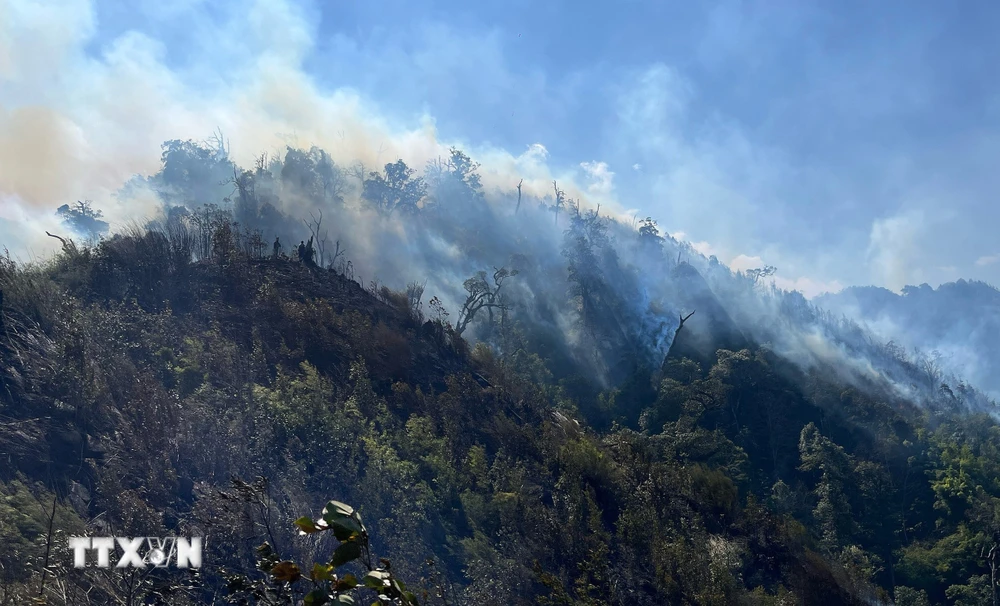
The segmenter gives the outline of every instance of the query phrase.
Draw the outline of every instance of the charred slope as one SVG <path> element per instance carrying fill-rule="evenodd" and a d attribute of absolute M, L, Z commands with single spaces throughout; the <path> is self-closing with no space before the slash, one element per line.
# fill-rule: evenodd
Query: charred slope
<path fill-rule="evenodd" d="M 248 312 L 263 314 L 257 334 L 262 338 L 270 326 L 270 338 L 302 353 L 306 361 L 335 376 L 346 377 L 351 363 L 360 357 L 364 359 L 373 380 L 386 387 L 399 381 L 428 390 L 445 390 L 447 376 L 469 369 L 468 348 L 465 342 L 452 333 L 449 327 L 425 319 L 419 307 L 408 300 L 405 294 L 377 285 L 365 289 L 357 282 L 329 269 L 310 268 L 298 263 L 281 259 L 256 261 L 253 271 L 259 276 L 258 291 L 266 294 L 258 298 L 257 305 L 238 310 L 229 320 L 229 328 L 237 334 Z M 201 265 L 198 272 L 200 279 L 211 282 L 212 271 L 209 265 Z M 357 332 L 358 327 L 341 320 L 349 317 L 363 326 L 367 334 Z M 204 314 L 209 307 L 203 301 L 195 315 Z M 305 317 L 289 316 L 294 310 L 310 314 Z M 241 336 L 250 343 L 253 335 L 244 332 Z"/>
<path fill-rule="evenodd" d="M 382 287 L 369 290 L 335 272 L 311 268 L 285 259 L 252 261 L 241 257 L 225 267 L 211 260 L 179 268 L 143 264 L 143 255 L 109 264 L 106 250 L 82 251 L 68 249 L 46 276 L 18 272 L 13 266 L 7 268 L 6 300 L 0 334 L 0 404 L 7 422 L 0 422 L 0 449 L 10 460 L 0 477 L 11 480 L 18 473 L 48 478 L 66 491 L 71 480 L 94 479 L 88 475 L 105 456 L 103 444 L 117 429 L 116 406 L 130 407 L 128 399 L 145 396 L 109 377 L 108 384 L 81 387 L 106 375 L 101 367 L 126 366 L 123 376 L 146 375 L 160 383 L 156 391 L 174 392 L 183 399 L 204 388 L 231 390 L 247 383 L 272 384 L 283 370 L 294 369 L 304 363 L 340 382 L 348 382 L 353 364 L 361 360 L 377 390 L 388 390 L 397 381 L 428 392 L 447 391 L 449 377 L 471 372 L 470 379 L 486 384 L 480 374 L 470 369 L 467 344 L 442 325 L 424 320 L 403 295 Z M 189 351 L 200 335 L 226 344 L 215 352 L 205 344 Z M 216 364 L 227 367 L 223 374 L 204 367 Z"/>
<path fill-rule="evenodd" d="M 969 554 L 990 538 L 970 530 L 1000 497 L 995 482 L 1000 435 L 991 419 L 938 415 L 932 423 L 901 401 L 872 397 L 833 379 L 829 369 L 803 374 L 768 352 L 743 350 L 746 341 L 696 271 L 678 269 L 690 306 L 705 318 L 691 346 L 692 354 L 713 356 L 698 373 L 683 359 L 672 356 L 662 382 L 574 392 L 531 348 L 499 353 L 467 344 L 442 323 L 425 321 L 407 298 L 386 288 L 363 288 L 340 274 L 221 249 L 199 263 L 167 262 L 143 249 L 163 242 L 144 235 L 106 242 L 95 250 L 67 250 L 47 269 L 0 266 L 5 331 L 0 336 L 0 450 L 10 463 L 0 474 L 1 588 L 19 604 L 39 591 L 48 530 L 148 536 L 210 534 L 209 565 L 197 581 L 152 575 L 126 587 L 95 572 L 67 576 L 62 599 L 52 590 L 49 602 L 102 603 L 167 594 L 172 604 L 197 604 L 226 592 L 222 569 L 256 575 L 259 544 L 266 539 L 282 558 L 303 562 L 326 559 L 334 546 L 298 538 L 291 520 L 315 513 L 331 498 L 358 506 L 373 532 L 372 544 L 412 586 L 453 586 L 452 604 L 576 604 L 757 603 L 790 599 L 809 604 L 871 603 L 908 584 L 943 602 L 947 592 L 979 591 L 986 570 Z M 584 396 L 604 407 L 646 406 L 642 431 L 613 426 L 600 434 L 575 414 Z M 58 541 L 51 556 L 64 563 L 70 556 Z M 232 476 L 267 479 L 252 485 L 231 482 Z"/>

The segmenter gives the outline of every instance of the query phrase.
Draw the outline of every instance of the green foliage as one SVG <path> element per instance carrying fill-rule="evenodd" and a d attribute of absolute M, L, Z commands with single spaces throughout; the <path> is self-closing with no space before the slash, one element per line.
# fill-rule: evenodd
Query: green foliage
<path fill-rule="evenodd" d="M 419 210 L 419 205 L 426 195 L 426 185 L 423 178 L 414 176 L 415 170 L 411 169 L 402 160 L 398 160 L 394 163 L 385 164 L 384 173 L 374 171 L 365 179 L 362 194 L 363 199 L 375 210 L 381 215 L 390 216 L 397 212 L 404 213 L 414 213 Z"/>
<path fill-rule="evenodd" d="M 422 323 L 418 294 L 359 286 L 342 276 L 255 254 L 252 237 L 217 208 L 173 217 L 174 228 L 109 238 L 95 248 L 68 248 L 49 265 L 26 267 L 0 259 L 3 323 L 0 339 L 0 537 L 0 601 L 16 601 L 43 586 L 44 546 L 57 533 L 207 534 L 206 568 L 195 578 L 65 572 L 42 592 L 51 603 L 122 602 L 201 603 L 226 593 L 234 603 L 409 603 L 434 604 L 697 604 L 888 603 L 892 591 L 898 604 L 977 603 L 992 599 L 990 558 L 1000 532 L 1000 428 L 992 417 L 916 409 L 900 399 L 801 370 L 762 347 L 720 351 L 699 363 L 673 355 L 653 362 L 639 346 L 628 310 L 628 273 L 612 250 L 604 218 L 572 209 L 566 234 L 567 279 L 581 340 L 594 346 L 592 360 L 561 354 L 551 334 L 501 299 L 499 282 L 515 270 L 472 278 L 479 344 L 473 349 L 446 320 L 440 300 L 429 301 L 432 319 Z M 388 212 L 425 204 L 421 182 L 405 165 L 393 164 L 371 180 L 367 200 Z M 289 150 L 280 179 L 311 197 L 332 197 L 328 157 Z M 435 201 L 445 205 L 482 188 L 470 159 L 454 153 L 434 186 Z M 225 168 L 225 153 L 177 143 L 166 150 L 171 171 L 211 158 Z M 643 246 L 663 246 L 655 223 L 642 223 Z M 251 170 L 259 202 L 273 183 Z M 298 517 L 327 503 L 318 517 Z M 392 565 L 372 554 L 391 554 Z"/>
<path fill-rule="evenodd" d="M 927 595 L 926 591 L 918 590 L 905 586 L 895 587 L 895 606 L 930 606 L 930 602 Z"/>
<path fill-rule="evenodd" d="M 293 189 L 297 193 L 306 197 L 316 204 L 331 201 L 342 202 L 346 187 L 346 178 L 342 169 L 335 165 L 326 151 L 313 147 L 307 151 L 288 147 L 280 171 L 280 177 L 285 186 Z"/>
<path fill-rule="evenodd" d="M 80 234 L 92 239 L 96 239 L 105 234 L 109 228 L 109 224 L 102 219 L 103 215 L 102 211 L 93 208 L 92 203 L 88 201 L 78 201 L 72 205 L 64 204 L 57 209 L 56 214 L 61 217 L 65 225 Z"/>
<path fill-rule="evenodd" d="M 83 525 L 77 514 L 65 504 L 57 501 L 53 510 L 54 495 L 40 486 L 29 486 L 22 480 L 16 479 L 0 485 L 0 542 L 3 546 L 0 556 L 0 572 L 8 582 L 28 579 L 32 570 L 38 571 L 43 564 L 46 545 L 58 541 L 65 542 L 67 536 L 82 529 Z M 52 521 L 52 536 L 49 535 L 50 517 Z"/>
<path fill-rule="evenodd" d="M 353 507 L 338 501 L 329 501 L 323 509 L 319 518 L 302 517 L 293 522 L 301 536 L 311 536 L 331 533 L 338 543 L 326 560 L 305 566 L 288 559 L 282 559 L 271 543 L 265 542 L 256 548 L 256 568 L 264 574 L 264 578 L 252 578 L 244 574 L 229 575 L 227 579 L 228 600 L 233 603 L 244 603 L 253 598 L 269 604 L 354 604 L 366 594 L 375 596 L 375 602 L 364 602 L 380 606 L 418 606 L 417 596 L 393 574 L 390 562 L 383 558 L 376 561 L 372 554 L 368 531 L 359 514 Z M 347 569 L 361 566 L 357 574 Z"/>
<path fill-rule="evenodd" d="M 909 586 L 937 593 L 942 588 L 961 583 L 979 570 L 982 565 L 980 554 L 986 538 L 970 529 L 967 525 L 961 523 L 955 531 L 944 535 L 940 539 L 904 546 L 898 569 L 900 579 Z"/>
<path fill-rule="evenodd" d="M 995 596 L 996 588 L 991 586 L 992 582 L 988 574 L 972 576 L 967 584 L 949 586 L 945 593 L 946 597 L 956 606 L 977 606 L 989 604 L 995 601 L 996 595 Z"/>
<path fill-rule="evenodd" d="M 810 423 L 801 431 L 800 442 L 801 463 L 800 471 L 819 471 L 821 475 L 815 489 L 816 504 L 813 514 L 820 532 L 820 544 L 831 553 L 836 552 L 853 533 L 853 523 L 850 506 L 844 491 L 845 483 L 849 480 L 850 466 L 849 458 L 841 447 L 822 435 L 814 424 Z"/>

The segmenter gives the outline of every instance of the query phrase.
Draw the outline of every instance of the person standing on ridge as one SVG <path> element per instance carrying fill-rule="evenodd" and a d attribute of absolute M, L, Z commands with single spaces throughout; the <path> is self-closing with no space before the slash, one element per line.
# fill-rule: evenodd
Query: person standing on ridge
<path fill-rule="evenodd" d="M 311 236 L 309 240 L 306 244 L 305 253 L 305 263 L 310 266 L 314 266 L 315 251 L 313 245 L 313 237 Z"/>

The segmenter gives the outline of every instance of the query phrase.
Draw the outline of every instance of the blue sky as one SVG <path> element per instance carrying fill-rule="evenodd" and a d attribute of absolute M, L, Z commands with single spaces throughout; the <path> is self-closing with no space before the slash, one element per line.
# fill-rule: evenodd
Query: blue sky
<path fill-rule="evenodd" d="M 212 120 L 225 123 L 236 144 L 260 145 L 266 134 L 242 135 L 242 130 L 284 130 L 298 141 L 323 142 L 351 125 L 313 124 L 290 113 L 324 116 L 344 110 L 341 120 L 361 120 L 373 147 L 428 151 L 413 141 L 432 123 L 436 142 L 462 144 L 484 160 L 522 167 L 532 144 L 548 150 L 541 160 L 551 175 L 578 181 L 580 191 L 659 220 L 662 227 L 739 268 L 764 262 L 778 266 L 782 283 L 815 294 L 824 289 L 868 282 L 892 287 L 973 277 L 1000 284 L 999 179 L 994 167 L 1000 152 L 999 42 L 1000 4 L 985 2 L 645 2 L 625 0 L 616 3 L 532 1 L 466 3 L 413 1 L 233 2 L 182 0 L 163 7 L 154 2 L 57 0 L 44 20 L 22 0 L 0 0 L 0 50 L 0 134 L 13 150 L 16 109 L 42 105 L 70 123 L 59 130 L 73 148 L 59 157 L 80 164 L 77 189 L 109 188 L 117 172 L 95 181 L 94 170 L 121 159 L 122 172 L 149 169 L 157 154 L 154 137 L 207 136 Z M 12 206 L 84 193 L 43 191 L 4 171 L 0 147 L 0 240 L 19 219 Z M 104 153 L 104 163 L 82 156 Z M 261 86 L 260 73 L 274 74 Z"/>

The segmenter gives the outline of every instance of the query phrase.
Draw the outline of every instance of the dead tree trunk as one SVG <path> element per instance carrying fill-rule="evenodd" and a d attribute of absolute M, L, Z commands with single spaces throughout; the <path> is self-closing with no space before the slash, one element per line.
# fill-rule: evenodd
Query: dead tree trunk
<path fill-rule="evenodd" d="M 559 189 L 555 180 L 554 179 L 553 184 L 555 195 L 555 202 L 553 207 L 555 218 L 554 220 L 556 225 L 558 224 L 558 215 L 561 207 L 563 203 L 564 192 Z"/>
<path fill-rule="evenodd" d="M 667 352 L 667 357 L 669 357 L 670 352 L 673 348 L 676 342 L 678 335 L 683 327 L 685 322 L 692 316 L 694 315 L 695 311 L 693 311 L 686 316 L 679 315 L 679 324 L 674 334 L 670 347 Z"/>
<path fill-rule="evenodd" d="M 47 231 L 46 230 L 46 235 L 53 238 L 58 239 L 62 244 L 63 248 L 66 248 L 68 245 L 67 241 L 63 238 L 59 236 L 52 234 Z"/>
<path fill-rule="evenodd" d="M 994 541 L 987 554 L 985 552 L 985 545 L 982 550 L 980 557 L 985 557 L 990 568 L 991 576 L 991 585 L 990 583 L 992 602 L 993 606 L 998 606 L 997 579 L 998 557 L 1000 557 L 1000 533 L 994 533 Z"/>
<path fill-rule="evenodd" d="M 310 221 L 303 221 L 309 229 L 312 237 L 315 242 L 318 255 L 319 267 L 326 267 L 325 262 L 325 256 L 328 234 L 325 230 L 321 231 L 323 216 L 322 210 L 320 210 L 318 218 L 310 211 Z"/>

